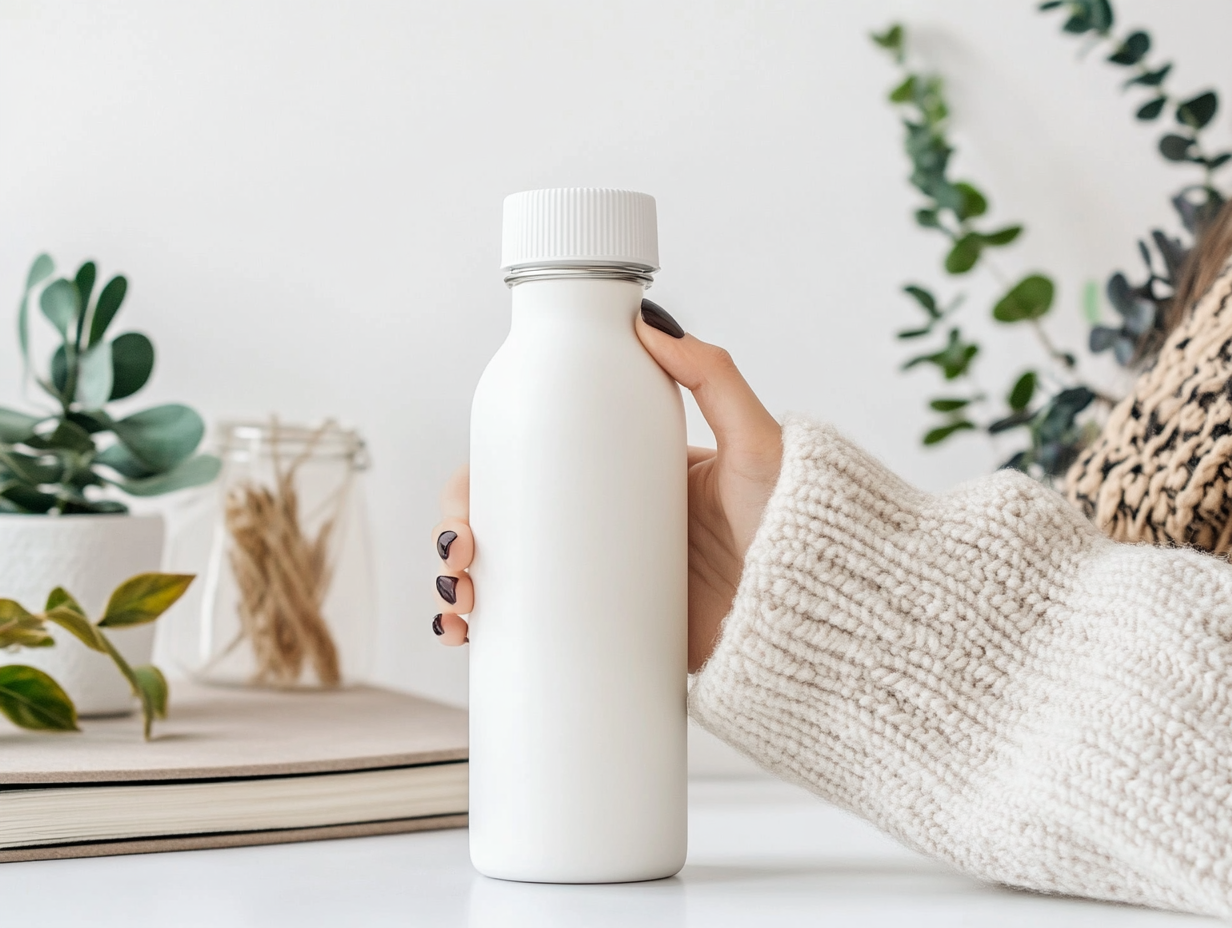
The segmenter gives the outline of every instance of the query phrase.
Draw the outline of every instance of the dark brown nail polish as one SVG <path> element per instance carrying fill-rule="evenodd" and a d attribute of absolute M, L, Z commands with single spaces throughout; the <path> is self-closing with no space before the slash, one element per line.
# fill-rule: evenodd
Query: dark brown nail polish
<path fill-rule="evenodd" d="M 439 535 L 436 544 L 439 557 L 444 561 L 448 558 L 450 547 L 457 537 L 457 533 L 452 531 L 445 531 Z"/>
<path fill-rule="evenodd" d="M 659 305 L 648 299 L 643 299 L 641 303 L 641 315 L 644 322 L 654 328 L 678 339 L 684 337 L 685 332 L 676 320 Z"/>
<path fill-rule="evenodd" d="M 431 626 L 433 633 L 437 636 L 443 635 L 442 614 L 438 614 L 434 616 Z"/>
<path fill-rule="evenodd" d="M 441 597 L 448 603 L 452 605 L 457 603 L 456 594 L 458 581 L 458 577 L 446 576 L 438 576 L 436 579 L 436 588 Z"/>

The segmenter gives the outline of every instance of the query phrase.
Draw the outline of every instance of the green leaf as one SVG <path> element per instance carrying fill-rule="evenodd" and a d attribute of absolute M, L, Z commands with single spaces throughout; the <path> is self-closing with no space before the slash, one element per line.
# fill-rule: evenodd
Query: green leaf
<path fill-rule="evenodd" d="M 125 477 L 137 479 L 153 476 L 154 472 L 138 459 L 121 444 L 116 442 L 95 455 L 94 462 L 112 468 Z"/>
<path fill-rule="evenodd" d="M 86 614 L 84 610 L 71 594 L 62 587 L 55 587 L 48 596 L 45 608 L 47 612 L 63 607 L 85 618 Z"/>
<path fill-rule="evenodd" d="M 154 348 L 149 338 L 140 333 L 131 332 L 118 336 L 111 344 L 111 355 L 113 363 L 113 384 L 110 400 L 116 400 L 125 398 L 135 393 L 145 385 L 153 370 L 155 358 Z"/>
<path fill-rule="evenodd" d="M 896 60 L 901 61 L 904 47 L 904 31 L 902 25 L 896 23 L 887 28 L 883 33 L 872 33 L 871 38 L 875 44 L 894 53 Z"/>
<path fill-rule="evenodd" d="M 75 707 L 71 700 L 55 680 L 41 670 L 21 665 L 0 666 L 0 711 L 14 724 L 25 729 L 51 731 L 78 731 Z"/>
<path fill-rule="evenodd" d="M 1159 117 L 1167 103 L 1167 97 L 1160 96 L 1142 105 L 1136 112 L 1136 118 L 1143 121 L 1150 121 Z"/>
<path fill-rule="evenodd" d="M 1084 317 L 1088 324 L 1094 326 L 1099 324 L 1102 318 L 1100 295 L 1100 288 L 1097 282 L 1089 279 L 1084 285 L 1083 294 L 1083 311 Z"/>
<path fill-rule="evenodd" d="M 44 280 L 54 272 L 54 261 L 45 253 L 37 256 L 30 268 L 27 275 L 25 291 L 19 306 L 18 323 L 20 349 L 24 360 L 28 366 L 29 343 L 28 316 L 29 291 Z"/>
<path fill-rule="evenodd" d="M 888 98 L 891 102 L 898 103 L 906 103 L 911 101 L 915 95 L 916 85 L 916 77 L 910 74 L 903 82 L 891 91 Z"/>
<path fill-rule="evenodd" d="M 992 435 L 996 435 L 1014 428 L 1023 426 L 1031 422 L 1035 415 L 1025 410 L 1020 410 L 1007 417 L 998 420 L 989 425 L 987 429 L 988 433 Z"/>
<path fill-rule="evenodd" d="M 981 233 L 980 236 L 982 243 L 986 246 L 990 246 L 999 247 L 1007 245 L 1015 241 L 1022 231 L 1022 226 L 1016 225 L 1003 228 L 994 232 L 985 234 Z"/>
<path fill-rule="evenodd" d="M 1131 66 L 1140 62 L 1148 54 L 1151 44 L 1149 35 L 1142 31 L 1136 31 L 1127 36 L 1115 52 L 1107 58 L 1108 62 L 1124 66 Z"/>
<path fill-rule="evenodd" d="M 924 328 L 918 329 L 900 330 L 896 335 L 897 338 L 905 340 L 917 338 L 925 336 L 931 333 L 932 329 L 931 325 Z"/>
<path fill-rule="evenodd" d="M 1158 146 L 1160 153 L 1165 159 L 1175 162 L 1186 161 L 1189 157 L 1189 152 L 1194 143 L 1193 139 L 1173 134 L 1167 134 L 1160 139 Z"/>
<path fill-rule="evenodd" d="M 23 482 L 35 486 L 42 484 L 58 482 L 64 470 L 60 463 L 49 456 L 37 457 L 11 450 L 0 450 L 0 463 Z"/>
<path fill-rule="evenodd" d="M 997 321 L 1009 323 L 1040 318 L 1047 314 L 1052 305 L 1055 289 L 1051 280 L 1043 275 L 1035 274 L 1026 277 L 1013 287 L 993 308 L 993 316 Z"/>
<path fill-rule="evenodd" d="M 1176 118 L 1179 123 L 1195 130 L 1199 130 L 1208 125 L 1215 115 L 1218 107 L 1218 99 L 1216 93 L 1212 91 L 1208 91 L 1177 105 Z"/>
<path fill-rule="evenodd" d="M 221 460 L 211 455 L 196 455 L 168 471 L 151 476 L 125 479 L 108 479 L 108 481 L 130 495 L 141 497 L 155 496 L 179 490 L 208 484 L 216 478 L 221 470 Z M 111 466 L 116 466 L 107 462 Z"/>
<path fill-rule="evenodd" d="M 105 649 L 100 640 L 95 628 L 82 613 L 79 608 L 75 609 L 68 605 L 62 605 L 55 608 L 50 608 L 44 614 L 45 619 L 59 626 L 72 634 L 85 645 L 93 650 L 105 653 Z"/>
<path fill-rule="evenodd" d="M 40 307 L 44 315 L 56 328 L 67 341 L 70 329 L 74 326 L 81 311 L 80 297 L 76 285 L 67 279 L 60 278 L 48 285 L 40 296 Z"/>
<path fill-rule="evenodd" d="M 1203 160 L 1204 165 L 1212 171 L 1217 169 L 1232 160 L 1232 152 L 1224 152 L 1220 154 Z"/>
<path fill-rule="evenodd" d="M 1065 0 L 1047 0 L 1041 3 L 1038 8 L 1039 11 L 1048 11 L 1062 6 Z"/>
<path fill-rule="evenodd" d="M 1017 412 L 1025 410 L 1029 406 L 1034 395 L 1037 384 L 1037 376 L 1034 371 L 1027 371 L 1018 379 L 1008 395 L 1008 403 L 1011 409 Z"/>
<path fill-rule="evenodd" d="M 154 718 L 161 719 L 166 719 L 169 691 L 167 682 L 161 671 L 155 665 L 141 665 L 133 668 L 142 701 Z M 150 735 L 147 730 L 146 737 Z"/>
<path fill-rule="evenodd" d="M 108 327 L 118 311 L 126 295 L 127 285 L 126 278 L 121 275 L 117 275 L 110 280 L 101 291 L 92 316 L 88 343 L 89 347 L 97 344 L 103 337 Z"/>
<path fill-rule="evenodd" d="M 42 420 L 37 417 L 0 407 L 0 442 L 8 444 L 15 444 L 23 442 L 34 435 L 34 427 Z"/>
<path fill-rule="evenodd" d="M 982 241 L 979 233 L 968 233 L 956 241 L 945 259 L 944 264 L 946 271 L 952 274 L 962 274 L 971 270 L 979 259 L 982 247 Z"/>
<path fill-rule="evenodd" d="M 168 404 L 144 410 L 112 424 L 112 428 L 117 437 L 134 456 L 156 473 L 169 470 L 186 459 L 195 451 L 204 435 L 205 427 L 200 415 L 190 408 L 180 404 Z"/>
<path fill-rule="evenodd" d="M 959 195 L 959 204 L 955 211 L 958 219 L 962 221 L 982 215 L 987 211 L 988 205 L 986 197 L 977 189 L 969 183 L 959 182 L 953 185 Z"/>
<path fill-rule="evenodd" d="M 99 627 L 112 628 L 145 624 L 155 620 L 180 598 L 194 579 L 194 575 L 155 573 L 138 574 L 124 582 L 111 595 L 103 618 L 98 622 Z"/>
<path fill-rule="evenodd" d="M 963 375 L 967 370 L 971 362 L 978 353 L 979 349 L 978 345 L 963 342 L 958 329 L 954 328 L 949 333 L 947 346 L 940 352 L 911 358 L 902 365 L 902 370 L 908 370 L 920 364 L 929 363 L 939 368 L 947 380 L 953 380 Z"/>
<path fill-rule="evenodd" d="M 932 400 L 929 404 L 930 408 L 936 411 L 946 413 L 960 410 L 970 404 L 971 400 L 960 398 L 939 398 Z"/>
<path fill-rule="evenodd" d="M 90 434 L 79 425 L 66 418 L 60 418 L 54 431 L 49 435 L 44 436 L 37 446 L 48 449 L 67 450 L 82 453 L 93 451 L 95 446 Z"/>
<path fill-rule="evenodd" d="M 942 442 L 958 432 L 975 429 L 975 425 L 967 420 L 960 420 L 931 430 L 923 437 L 923 445 L 931 446 Z"/>
<path fill-rule="evenodd" d="M 31 290 L 54 272 L 54 263 L 48 254 L 44 253 L 37 256 L 32 264 L 27 276 L 26 285 L 27 290 Z"/>
<path fill-rule="evenodd" d="M 91 261 L 86 261 L 79 268 L 74 282 L 79 294 L 79 302 L 82 309 L 77 318 L 74 341 L 76 345 L 80 345 L 86 309 L 89 305 L 96 277 L 96 265 Z"/>
<path fill-rule="evenodd" d="M 920 209 L 915 212 L 914 217 L 918 225 L 924 228 L 942 228 L 937 210 L 933 209 Z"/>
<path fill-rule="evenodd" d="M 88 349 L 80 358 L 76 391 L 76 400 L 83 408 L 94 409 L 101 407 L 112 397 L 113 385 L 113 361 L 111 344 L 103 342 Z"/>
<path fill-rule="evenodd" d="M 914 298 L 932 319 L 937 319 L 941 317 L 941 313 L 939 309 L 934 295 L 929 291 L 917 285 L 911 284 L 903 287 L 903 291 Z"/>
<path fill-rule="evenodd" d="M 1125 82 L 1125 88 L 1135 85 L 1153 87 L 1158 87 L 1163 83 L 1172 68 L 1172 64 L 1169 63 L 1156 70 L 1144 73 L 1134 77 Z"/>

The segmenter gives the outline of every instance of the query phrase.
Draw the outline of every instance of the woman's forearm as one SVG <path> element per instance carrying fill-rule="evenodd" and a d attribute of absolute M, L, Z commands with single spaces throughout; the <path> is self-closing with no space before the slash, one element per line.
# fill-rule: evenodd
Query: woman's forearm
<path fill-rule="evenodd" d="M 905 842 L 982 878 L 1035 889 L 1232 916 L 1232 566 L 1195 552 L 1113 544 L 1099 534 L 1060 497 L 1018 473 L 1003 472 L 937 496 L 914 490 L 828 427 L 793 418 L 785 426 L 781 476 L 749 553 L 737 596 L 715 653 L 693 682 L 690 710 L 700 722 L 774 772 L 866 817 Z"/>

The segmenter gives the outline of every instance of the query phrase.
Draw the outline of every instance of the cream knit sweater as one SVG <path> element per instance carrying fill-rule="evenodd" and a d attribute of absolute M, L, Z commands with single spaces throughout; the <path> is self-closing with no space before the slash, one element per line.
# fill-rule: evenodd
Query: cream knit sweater
<path fill-rule="evenodd" d="M 910 487 L 829 427 L 790 417 L 785 425 L 782 472 L 749 552 L 736 598 L 715 652 L 692 682 L 690 711 L 702 724 L 770 770 L 863 817 L 906 843 L 982 879 L 1046 891 L 1232 917 L 1232 566 L 1207 554 L 1110 542 L 1058 495 L 1020 474 L 1005 471 L 936 496 Z"/>

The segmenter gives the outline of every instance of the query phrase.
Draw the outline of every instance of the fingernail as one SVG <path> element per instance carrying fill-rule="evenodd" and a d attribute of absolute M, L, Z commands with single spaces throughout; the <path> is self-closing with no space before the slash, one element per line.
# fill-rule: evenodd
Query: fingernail
<path fill-rule="evenodd" d="M 447 560 L 451 545 L 458 537 L 456 532 L 452 531 L 444 531 L 438 538 L 436 544 L 439 557 L 443 560 Z"/>
<path fill-rule="evenodd" d="M 684 337 L 685 332 L 676 320 L 659 305 L 648 299 L 643 299 L 641 303 L 641 315 L 644 322 L 654 328 L 678 339 Z"/>
<path fill-rule="evenodd" d="M 436 579 L 436 587 L 438 592 L 445 601 L 451 605 L 456 604 L 456 591 L 458 578 L 450 576 L 438 576 Z"/>
<path fill-rule="evenodd" d="M 443 635 L 442 614 L 436 614 L 433 619 L 431 626 L 433 633 L 437 636 Z"/>

